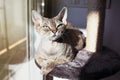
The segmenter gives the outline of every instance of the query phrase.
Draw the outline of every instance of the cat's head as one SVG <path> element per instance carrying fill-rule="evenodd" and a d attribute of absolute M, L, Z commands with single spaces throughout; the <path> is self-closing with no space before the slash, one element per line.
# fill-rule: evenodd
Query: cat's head
<path fill-rule="evenodd" d="M 33 10 L 32 13 L 32 19 L 34 23 L 34 25 L 38 33 L 43 37 L 47 39 L 55 41 L 56 40 L 62 36 L 66 28 L 67 20 L 66 22 L 67 16 L 67 9 L 65 6 L 59 13 L 56 17 L 50 18 L 46 18 L 40 15 L 40 14 Z"/>

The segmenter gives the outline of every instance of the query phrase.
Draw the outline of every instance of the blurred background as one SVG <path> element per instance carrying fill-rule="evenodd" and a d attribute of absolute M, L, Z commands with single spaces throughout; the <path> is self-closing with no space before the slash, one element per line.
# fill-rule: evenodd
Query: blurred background
<path fill-rule="evenodd" d="M 12 76 L 16 75 L 16 77 L 18 72 L 22 66 L 19 65 L 21 65 L 26 61 L 28 60 L 27 55 L 28 57 L 27 51 L 26 38 L 27 40 L 26 32 L 27 26 L 26 28 L 27 24 L 27 16 L 26 18 L 27 14 L 26 15 L 27 11 L 27 1 L 23 0 L 0 0 L 0 79 L 3 80 L 17 80 L 12 78 L 15 78 Z"/>
<path fill-rule="evenodd" d="M 62 8 L 64 6 L 68 7 L 68 21 L 72 23 L 75 26 L 82 29 L 86 29 L 87 13 L 88 13 L 87 4 L 87 0 L 0 0 L 0 80 L 42 80 L 42 75 L 40 75 L 40 71 L 39 70 L 34 63 L 34 60 L 33 60 L 35 52 L 34 45 L 34 44 L 36 37 L 35 38 L 33 24 L 31 20 L 31 12 L 33 9 L 36 10 L 42 15 L 50 18 L 56 16 L 58 13 Z M 106 13 L 105 25 L 104 36 L 104 45 L 110 48 L 120 54 L 120 28 L 120 11 L 118 10 L 120 7 L 119 2 L 120 4 L 120 1 L 118 0 L 107 0 Z"/>

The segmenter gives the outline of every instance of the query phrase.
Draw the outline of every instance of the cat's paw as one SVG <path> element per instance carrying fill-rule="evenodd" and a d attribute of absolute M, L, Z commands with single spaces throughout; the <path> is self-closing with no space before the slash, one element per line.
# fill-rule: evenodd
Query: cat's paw
<path fill-rule="evenodd" d="M 56 64 L 52 61 L 50 62 L 45 62 L 42 64 L 41 73 L 44 75 L 46 75 L 54 69 L 55 65 Z"/>
<path fill-rule="evenodd" d="M 47 70 L 42 68 L 41 71 L 41 73 L 44 75 L 46 75 L 51 71 L 53 70 Z"/>
<path fill-rule="evenodd" d="M 51 72 L 54 68 L 55 67 L 48 67 L 44 68 L 41 68 L 41 73 L 44 75 L 46 75 Z"/>

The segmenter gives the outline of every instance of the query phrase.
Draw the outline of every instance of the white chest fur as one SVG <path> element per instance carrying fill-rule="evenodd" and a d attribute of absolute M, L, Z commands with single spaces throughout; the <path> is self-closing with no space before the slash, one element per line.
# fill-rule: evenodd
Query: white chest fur
<path fill-rule="evenodd" d="M 61 44 L 56 42 L 50 41 L 42 41 L 41 46 L 42 44 L 41 48 L 47 52 L 45 53 L 54 54 L 59 51 L 59 49 L 63 48 L 62 47 Z"/>
<path fill-rule="evenodd" d="M 56 42 L 45 40 L 46 41 L 42 41 L 41 46 L 41 47 L 46 53 L 46 54 L 50 55 L 54 55 L 58 53 L 63 52 L 66 50 L 66 46 L 68 45 L 65 44 Z"/>
<path fill-rule="evenodd" d="M 63 43 L 60 43 L 48 40 L 42 39 L 44 40 L 41 40 L 39 47 L 39 54 L 43 57 L 48 59 L 49 58 L 53 58 L 51 59 L 64 56 L 68 54 L 68 53 L 71 54 L 72 52 L 71 46 L 67 44 Z"/>

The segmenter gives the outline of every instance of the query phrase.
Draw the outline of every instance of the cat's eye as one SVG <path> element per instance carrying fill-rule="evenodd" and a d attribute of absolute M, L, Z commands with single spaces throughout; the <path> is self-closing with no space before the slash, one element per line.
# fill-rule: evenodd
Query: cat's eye
<path fill-rule="evenodd" d="M 49 26 L 45 25 L 43 26 L 42 26 L 44 31 L 49 31 Z"/>
<path fill-rule="evenodd" d="M 45 25 L 44 24 L 43 28 L 47 28 L 49 26 Z"/>
<path fill-rule="evenodd" d="M 60 24 L 56 27 L 58 28 L 62 26 L 64 26 L 64 24 Z"/>

